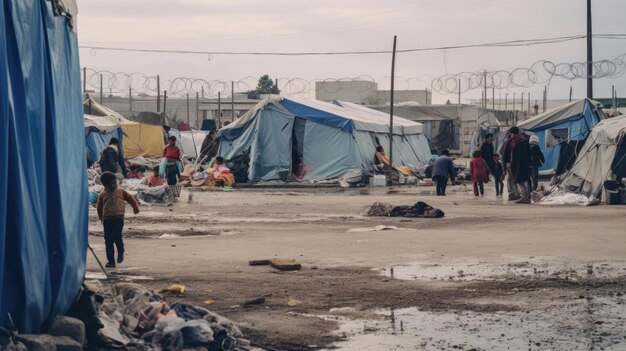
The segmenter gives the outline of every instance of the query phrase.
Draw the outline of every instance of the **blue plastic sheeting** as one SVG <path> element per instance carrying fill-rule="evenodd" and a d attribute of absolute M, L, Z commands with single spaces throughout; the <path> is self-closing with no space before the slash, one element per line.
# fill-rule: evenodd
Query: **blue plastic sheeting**
<path fill-rule="evenodd" d="M 87 244 L 87 189 L 84 129 L 77 37 L 64 17 L 54 17 L 49 0 L 4 0 L 0 7 L 0 108 L 0 324 L 7 326 L 9 313 L 21 333 L 38 332 L 45 321 L 55 315 L 65 313 L 75 298 L 84 276 Z"/>
<path fill-rule="evenodd" d="M 120 147 L 118 152 L 123 153 L 122 141 L 123 139 L 123 132 L 121 128 L 119 128 L 109 133 L 101 133 L 94 130 L 90 130 L 87 134 L 85 138 L 86 145 L 89 149 L 91 153 L 93 160 L 97 161 L 103 149 L 108 145 L 110 141 L 113 137 L 117 138 L 120 142 Z M 120 159 L 123 161 L 124 157 L 122 153 Z"/>
<path fill-rule="evenodd" d="M 328 126 L 342 129 L 347 132 L 351 133 L 354 129 L 353 121 L 350 119 L 342 117 L 301 104 L 292 101 L 286 98 L 285 98 L 280 102 L 286 109 L 297 117 L 303 118 L 309 120 Z"/>

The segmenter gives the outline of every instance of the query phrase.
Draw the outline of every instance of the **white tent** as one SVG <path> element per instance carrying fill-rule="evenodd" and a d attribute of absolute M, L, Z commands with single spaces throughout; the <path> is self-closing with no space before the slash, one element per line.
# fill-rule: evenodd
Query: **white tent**
<path fill-rule="evenodd" d="M 602 121 L 594 127 L 580 152 L 577 160 L 570 172 L 565 175 L 560 185 L 562 189 L 571 192 L 579 193 L 589 197 L 599 198 L 602 192 L 604 181 L 614 178 L 626 177 L 626 144 L 624 140 L 626 133 L 626 115 Z"/>

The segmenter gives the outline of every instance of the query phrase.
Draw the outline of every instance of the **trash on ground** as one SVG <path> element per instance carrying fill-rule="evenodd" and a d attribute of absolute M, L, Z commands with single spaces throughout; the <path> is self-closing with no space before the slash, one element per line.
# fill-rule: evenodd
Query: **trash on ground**
<path fill-rule="evenodd" d="M 159 293 L 167 293 L 165 292 L 180 294 L 184 294 L 186 289 L 185 285 L 173 284 L 167 288 L 161 290 Z"/>
<path fill-rule="evenodd" d="M 270 259 L 270 264 L 272 267 L 282 271 L 294 271 L 301 270 L 301 264 L 297 263 L 295 260 L 291 259 L 287 259 L 273 258 L 274 259 Z"/>

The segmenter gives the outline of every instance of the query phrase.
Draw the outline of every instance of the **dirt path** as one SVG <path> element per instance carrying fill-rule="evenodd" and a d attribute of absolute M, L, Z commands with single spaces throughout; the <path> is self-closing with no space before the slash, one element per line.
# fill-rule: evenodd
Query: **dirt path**
<path fill-rule="evenodd" d="M 343 190 L 249 191 L 194 193 L 191 205 L 185 192 L 175 207 L 145 207 L 138 217 L 129 217 L 126 226 L 127 261 L 116 270 L 122 280 L 142 275 L 153 279 L 140 281 L 157 290 L 175 282 L 188 286 L 185 297 L 169 297 L 199 304 L 208 299 L 215 301 L 210 308 L 240 323 L 256 344 L 277 350 L 302 350 L 335 347 L 342 349 L 466 349 L 545 349 L 549 344 L 552 349 L 622 349 L 626 337 L 621 316 L 626 281 L 625 240 L 626 208 L 606 206 L 588 207 L 557 207 L 506 205 L 491 199 L 474 200 L 464 188 L 445 198 L 430 196 L 431 189 L 407 188 L 390 190 Z M 366 218 L 358 215 L 366 205 L 379 201 L 411 205 L 420 199 L 447 212 L 444 219 Z M 272 257 L 295 258 L 304 266 L 300 272 L 279 272 L 267 266 L 250 267 L 247 261 Z M 92 217 L 90 241 L 100 256 L 104 257 L 100 226 Z M 265 303 L 243 308 L 243 302 L 262 297 Z M 376 225 L 396 226 L 400 230 L 372 231 Z M 89 271 L 96 271 L 95 262 L 89 257 Z"/>

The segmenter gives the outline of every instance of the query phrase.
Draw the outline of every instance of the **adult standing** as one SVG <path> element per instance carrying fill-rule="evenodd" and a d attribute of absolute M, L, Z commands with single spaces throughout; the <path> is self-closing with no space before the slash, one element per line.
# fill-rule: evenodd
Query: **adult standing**
<path fill-rule="evenodd" d="M 488 167 L 491 175 L 495 173 L 495 163 L 493 157 L 495 153 L 493 142 L 494 140 L 494 135 L 490 133 L 487 133 L 485 142 L 481 146 L 481 156 L 485 161 Z"/>
<path fill-rule="evenodd" d="M 120 169 L 119 162 L 119 140 L 114 137 L 110 139 L 109 145 L 103 149 L 103 150 L 98 161 L 100 165 L 102 173 L 106 172 L 110 172 L 115 174 L 119 173 Z"/>
<path fill-rule="evenodd" d="M 512 175 L 518 187 L 521 198 L 517 203 L 530 204 L 530 188 L 529 184 L 530 174 L 530 145 L 527 138 L 522 134 L 520 132 L 518 127 L 513 127 L 510 129 L 512 136 L 510 144 L 511 152 L 511 167 Z"/>
<path fill-rule="evenodd" d="M 434 163 L 432 170 L 433 179 L 436 183 L 436 192 L 437 196 L 446 196 L 446 189 L 449 178 L 453 180 L 456 176 L 456 172 L 452 161 L 449 156 L 449 150 L 443 150 L 440 155 Z"/>
<path fill-rule="evenodd" d="M 531 186 L 531 190 L 533 191 L 537 190 L 538 186 L 539 173 L 539 169 L 545 162 L 545 158 L 539 146 L 539 139 L 536 135 L 532 135 L 529 140 L 530 146 L 530 166 Z"/>
<path fill-rule="evenodd" d="M 502 161 L 504 165 L 504 172 L 503 176 L 507 176 L 508 201 L 514 201 L 520 199 L 515 180 L 511 167 L 511 142 L 512 134 L 510 130 L 507 134 L 507 138 L 503 145 L 502 152 Z"/>

